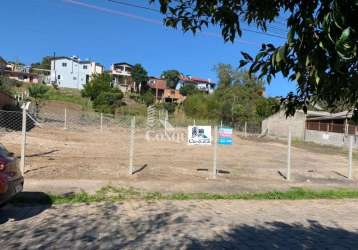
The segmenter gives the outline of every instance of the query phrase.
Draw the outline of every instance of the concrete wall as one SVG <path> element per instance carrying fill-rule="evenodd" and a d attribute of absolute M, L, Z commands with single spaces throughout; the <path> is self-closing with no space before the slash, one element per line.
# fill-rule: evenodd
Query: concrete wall
<path fill-rule="evenodd" d="M 340 133 L 327 132 L 321 131 L 310 130 L 306 130 L 306 132 L 305 141 L 318 143 L 321 144 L 345 147 L 348 147 L 349 143 L 349 137 L 344 134 Z M 353 146 L 354 148 L 358 148 L 358 135 L 355 135 L 354 138 L 353 142 Z"/>
<path fill-rule="evenodd" d="M 262 133 L 266 133 L 268 136 L 281 137 L 288 137 L 288 129 L 290 125 L 292 134 L 293 139 L 299 139 L 303 140 L 305 133 L 305 114 L 301 111 L 297 111 L 294 117 L 286 117 L 284 111 L 281 111 L 269 117 L 262 122 Z"/>

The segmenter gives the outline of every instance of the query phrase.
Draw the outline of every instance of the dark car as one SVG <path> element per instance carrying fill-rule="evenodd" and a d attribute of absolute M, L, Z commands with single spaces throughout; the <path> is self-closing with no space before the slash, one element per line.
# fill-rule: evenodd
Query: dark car
<path fill-rule="evenodd" d="M 23 190 L 24 179 L 21 172 L 18 162 L 13 153 L 11 153 L 0 143 L 0 205 L 6 202 L 17 194 Z"/>

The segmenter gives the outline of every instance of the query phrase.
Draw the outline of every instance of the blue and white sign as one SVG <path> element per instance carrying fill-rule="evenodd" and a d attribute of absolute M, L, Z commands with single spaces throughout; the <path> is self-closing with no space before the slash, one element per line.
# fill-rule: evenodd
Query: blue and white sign
<path fill-rule="evenodd" d="M 219 128 L 219 133 L 218 144 L 228 145 L 232 145 L 233 142 L 232 137 L 233 133 L 233 129 L 231 128 L 226 128 L 223 127 Z"/>

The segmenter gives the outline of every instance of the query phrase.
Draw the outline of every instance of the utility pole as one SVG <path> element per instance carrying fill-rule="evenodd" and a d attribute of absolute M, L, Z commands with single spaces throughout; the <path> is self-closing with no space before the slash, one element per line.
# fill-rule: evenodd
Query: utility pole
<path fill-rule="evenodd" d="M 239 97 L 235 96 L 234 95 L 234 99 L 231 107 L 231 114 L 232 118 L 231 116 L 232 122 L 232 126 L 234 126 L 234 106 L 237 101 L 237 98 Z"/>
<path fill-rule="evenodd" d="M 156 100 L 155 103 L 159 102 L 158 101 L 158 88 L 157 83 L 155 83 L 156 85 L 156 95 L 155 93 L 156 97 L 155 95 Z"/>
<path fill-rule="evenodd" d="M 56 55 L 55 51 L 53 55 L 54 69 L 54 76 L 55 82 L 54 80 L 55 84 L 56 85 L 57 85 L 57 81 L 56 66 Z"/>

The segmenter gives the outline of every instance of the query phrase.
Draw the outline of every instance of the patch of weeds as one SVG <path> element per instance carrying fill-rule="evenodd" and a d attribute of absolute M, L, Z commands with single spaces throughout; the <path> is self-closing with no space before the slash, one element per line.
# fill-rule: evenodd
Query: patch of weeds
<path fill-rule="evenodd" d="M 157 200 L 162 199 L 166 196 L 158 192 L 149 192 L 147 193 L 143 193 L 143 198 L 147 200 Z"/>

